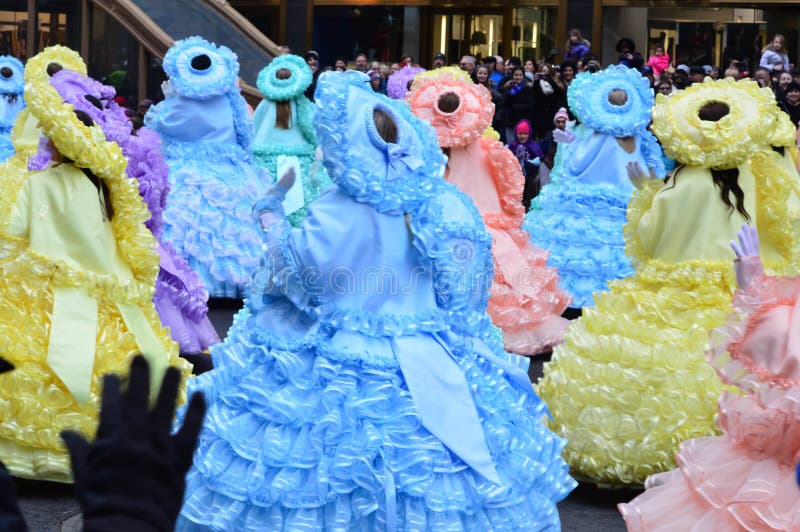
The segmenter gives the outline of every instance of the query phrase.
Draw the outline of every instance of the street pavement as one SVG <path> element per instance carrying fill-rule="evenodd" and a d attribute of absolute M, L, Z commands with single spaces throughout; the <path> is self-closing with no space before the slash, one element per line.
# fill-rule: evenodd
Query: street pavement
<path fill-rule="evenodd" d="M 72 489 L 70 485 L 22 480 L 18 480 L 16 484 L 19 501 L 31 532 L 77 532 L 81 530 L 80 510 L 72 495 Z M 568 532 L 612 532 L 625 531 L 625 525 L 616 508 L 617 503 L 630 501 L 638 492 L 631 490 L 601 490 L 589 484 L 582 484 L 558 505 L 563 531 Z M 223 339 L 232 322 L 233 316 L 240 306 L 239 302 L 231 301 L 212 301 L 209 317 Z M 529 374 L 533 382 L 541 377 L 544 359 L 538 358 L 532 362 Z"/>

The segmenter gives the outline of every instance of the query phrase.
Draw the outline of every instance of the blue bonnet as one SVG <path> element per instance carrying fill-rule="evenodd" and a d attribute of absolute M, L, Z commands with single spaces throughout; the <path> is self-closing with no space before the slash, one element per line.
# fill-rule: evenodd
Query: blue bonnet
<path fill-rule="evenodd" d="M 368 76 L 358 71 L 326 72 L 319 77 L 315 94 L 316 111 L 315 124 L 326 167 L 332 180 L 356 201 L 367 203 L 380 212 L 396 214 L 412 212 L 443 187 L 444 157 L 439 147 L 434 129 L 427 123 L 414 116 L 406 103 L 393 100 L 374 92 L 370 86 Z M 393 118 L 398 130 L 397 143 L 387 143 L 380 137 L 373 119 L 373 111 L 378 108 Z"/>
<path fill-rule="evenodd" d="M 264 97 L 274 101 L 283 101 L 293 99 L 303 94 L 314 78 L 310 68 L 302 57 L 295 55 L 288 54 L 276 57 L 265 67 L 260 71 L 257 80 L 257 87 Z M 280 69 L 285 69 L 291 72 L 291 76 L 286 79 L 280 79 L 275 76 Z"/>
<path fill-rule="evenodd" d="M 237 56 L 228 48 L 224 46 L 218 46 L 198 36 L 193 36 L 176 42 L 167 52 L 163 61 L 163 68 L 170 78 L 170 84 L 177 94 L 187 98 L 201 100 L 224 94 L 235 89 L 238 78 L 239 66 Z"/>
<path fill-rule="evenodd" d="M 24 68 L 22 63 L 16 58 L 12 56 L 0 56 L 0 94 L 17 95 L 21 95 L 24 90 Z M 6 68 L 9 70 L 4 70 Z"/>
<path fill-rule="evenodd" d="M 614 65 L 596 73 L 583 72 L 577 75 L 568 90 L 568 103 L 571 111 L 581 123 L 595 131 L 620 137 L 634 135 L 646 129 L 650 123 L 654 101 L 654 95 L 647 78 L 643 77 L 637 70 L 621 65 Z M 609 100 L 610 93 L 618 89 L 627 93 L 627 101 L 622 105 L 614 105 Z"/>

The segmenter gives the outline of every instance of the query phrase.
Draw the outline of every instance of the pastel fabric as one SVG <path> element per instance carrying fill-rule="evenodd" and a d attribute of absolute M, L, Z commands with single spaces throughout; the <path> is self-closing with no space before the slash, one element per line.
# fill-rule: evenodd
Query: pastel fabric
<path fill-rule="evenodd" d="M 192 388 L 204 391 L 210 407 L 188 482 L 185 501 L 176 530 L 548 530 L 560 527 L 556 504 L 575 486 L 559 454 L 564 443 L 539 423 L 545 407 L 532 392 L 526 376 L 492 340 L 485 312 L 487 283 L 482 271 L 491 267 L 490 242 L 477 212 L 466 198 L 439 178 L 444 163 L 432 131 L 404 108 L 371 91 L 368 78 L 360 73 L 323 73 L 316 88 L 317 130 L 330 174 L 337 184 L 310 206 L 308 216 L 299 228 L 291 229 L 274 202 L 265 234 L 270 252 L 262 293 L 250 297 L 224 343 L 212 350 L 216 368 L 193 381 Z M 383 142 L 371 120 L 375 106 L 390 114 L 399 128 L 398 144 Z M 399 289 L 390 292 L 361 273 L 377 270 L 396 272 Z M 330 280 L 343 269 L 355 273 L 351 289 Z M 385 187 L 363 189 L 363 200 L 355 199 L 360 184 L 381 180 Z M 452 289 L 467 281 L 478 290 Z M 369 168 L 356 162 L 361 156 L 374 162 Z M 311 267 L 321 275 L 313 277 L 300 275 Z M 401 290 L 412 278 L 415 290 Z"/>
<path fill-rule="evenodd" d="M 569 144 L 559 143 L 550 182 L 532 202 L 522 228 L 530 233 L 533 244 L 549 252 L 549 265 L 558 269 L 564 289 L 572 296 L 571 306 L 578 308 L 594 305 L 594 293 L 608 290 L 607 282 L 632 275 L 633 270 L 624 250 L 623 227 L 626 221 L 626 211 L 634 186 L 628 177 L 627 164 L 636 162 L 646 171 L 650 168 L 657 177 L 664 177 L 665 173 L 660 149 L 654 136 L 647 129 L 653 100 L 652 91 L 643 90 L 641 74 L 620 65 L 596 74 L 581 74 L 569 88 L 570 103 L 585 126 L 575 130 L 577 140 Z M 629 98 L 624 106 L 613 106 L 608 101 L 610 91 L 624 89 Z M 632 151 L 625 149 L 617 139 L 625 136 L 633 141 Z"/>
<path fill-rule="evenodd" d="M 648 490 L 629 503 L 619 506 L 630 531 L 684 530 L 694 532 L 705 530 L 734 531 L 779 531 L 800 529 L 800 501 L 797 496 L 796 471 L 797 454 L 800 449 L 800 343 L 796 337 L 800 328 L 800 278 L 782 278 L 762 277 L 735 296 L 733 313 L 725 324 L 712 333 L 708 361 L 722 380 L 738 390 L 722 392 L 718 406 L 718 424 L 722 436 L 698 438 L 682 442 L 676 457 L 678 469 L 649 477 L 646 484 Z"/>
<path fill-rule="evenodd" d="M 161 142 L 157 134 L 147 128 L 141 128 L 134 134 L 132 125 L 123 111 L 113 100 L 115 93 L 114 89 L 73 71 L 63 70 L 50 77 L 50 82 L 68 103 L 88 114 L 105 132 L 107 139 L 118 144 L 128 159 L 127 175 L 136 181 L 139 191 L 150 211 L 150 218 L 144 223 L 158 241 L 159 269 L 153 300 L 163 325 L 169 328 L 172 337 L 179 345 L 182 353 L 198 353 L 221 341 L 207 316 L 208 294 L 200 279 L 181 256 L 167 243 L 163 241 L 163 215 L 169 190 L 168 169 L 160 151 Z M 101 104 L 97 108 L 87 98 L 88 95 Z M 32 162 L 42 157 L 33 157 Z"/>
<path fill-rule="evenodd" d="M 524 177 L 516 157 L 497 140 L 482 136 L 491 122 L 494 107 L 488 90 L 472 82 L 456 69 L 449 67 L 418 75 L 408 100 L 417 116 L 431 122 L 436 129 L 440 145 L 448 150 L 448 163 L 444 178 L 469 196 L 478 208 L 493 240 L 494 278 L 491 289 L 488 310 L 494 324 L 502 330 L 505 350 L 524 355 L 537 354 L 561 342 L 568 323 L 561 315 L 569 303 L 569 296 L 559 286 L 559 271 L 547 265 L 548 253 L 530 242 L 530 236 L 521 228 L 524 212 L 522 201 Z M 440 98 L 449 92 L 459 97 L 459 107 L 452 112 L 443 112 L 438 106 Z"/>
<path fill-rule="evenodd" d="M 145 118 L 146 125 L 160 136 L 164 155 L 169 169 L 170 189 L 164 214 L 163 236 L 199 275 L 211 297 L 239 298 L 245 296 L 251 273 L 258 267 L 262 252 L 262 242 L 257 221 L 251 211 L 254 199 L 262 196 L 268 187 L 269 177 L 252 163 L 252 123 L 245 103 L 236 84 L 238 71 L 236 56 L 225 47 L 218 47 L 196 36 L 175 43 L 165 56 L 164 67 L 170 77 L 165 100 L 150 108 Z M 199 71 L 192 66 L 192 60 L 202 56 L 210 58 L 212 65 Z"/>
<path fill-rule="evenodd" d="M 0 333 L 4 355 L 17 369 L 0 376 L 0 399 L 6 407 L 0 412 L 0 457 L 15 476 L 63 482 L 71 480 L 70 459 L 58 433 L 68 428 L 94 436 L 103 375 L 111 373 L 125 374 L 134 354 L 144 353 L 153 371 L 151 388 L 156 390 L 167 365 L 175 365 L 187 376 L 190 366 L 177 357 L 177 347 L 158 319 L 151 299 L 158 266 L 154 239 L 143 223 L 149 216 L 132 182 L 125 175 L 124 158 L 116 145 L 107 141 L 100 130 L 78 131 L 61 119 L 74 116 L 73 110 L 50 85 L 43 70 L 54 60 L 67 67 L 80 59 L 76 52 L 53 46 L 29 61 L 26 74 L 29 117 L 51 135 L 56 148 L 106 181 L 115 215 L 111 221 L 104 219 L 97 188 L 77 166 L 68 163 L 53 165 L 40 172 L 27 172 L 24 154 L 35 128 L 18 128 L 20 149 L 0 170 L 0 184 L 4 193 L 0 208 L 0 245 L 4 251 L 0 266 Z"/>
<path fill-rule="evenodd" d="M 0 162 L 7 160 L 14 152 L 14 146 L 11 139 L 11 132 L 18 114 L 25 106 L 24 95 L 24 81 L 23 76 L 24 68 L 21 62 L 13 56 L 0 56 Z"/>
<path fill-rule="evenodd" d="M 572 324 L 563 344 L 556 348 L 536 388 L 552 409 L 553 419 L 550 425 L 557 434 L 570 439 L 564 455 L 575 474 L 602 485 L 642 484 L 648 476 L 675 468 L 674 455 L 680 441 L 717 434 L 714 405 L 724 386 L 705 361 L 703 355 L 709 331 L 725 322 L 736 283 L 729 245 L 746 219 L 723 203 L 710 171 L 699 165 L 684 165 L 664 185 L 652 180 L 636 193 L 628 209 L 627 249 L 636 267 L 635 275 L 610 283 L 610 291 L 595 295 L 597 304 Z M 738 164 L 738 183 L 744 194 L 744 206 L 759 233 L 765 265 L 771 272 L 796 273 L 798 237 L 797 223 L 800 218 L 794 186 L 799 176 L 786 170 L 781 156 L 772 149 L 760 126 L 760 106 L 748 101 L 753 85 L 706 82 L 676 97 L 698 98 L 696 103 L 725 101 L 744 118 L 736 134 L 727 138 L 732 153 L 745 153 L 745 160 L 731 156 L 727 164 Z M 660 135 L 665 132 L 662 122 L 672 112 L 660 106 L 683 105 L 682 101 L 663 98 L 655 110 L 654 128 Z M 679 162 L 700 153 L 687 144 L 684 152 L 675 154 Z M 772 99 L 774 114 L 762 118 L 770 122 L 781 113 Z M 675 131 L 694 136 L 696 131 L 687 127 Z M 661 141 L 671 144 L 671 130 Z M 766 100 L 773 97 L 761 92 L 758 97 Z M 784 145 L 794 141 L 787 135 Z"/>
<path fill-rule="evenodd" d="M 256 108 L 253 120 L 255 134 L 253 144 L 253 151 L 256 164 L 266 169 L 274 181 L 279 180 L 277 160 L 281 156 L 296 156 L 300 161 L 304 200 L 306 205 L 316 199 L 331 182 L 323 168 L 313 165 L 315 150 L 318 145 L 313 124 L 314 108 L 312 102 L 303 94 L 312 81 L 312 72 L 303 58 L 293 55 L 285 55 L 274 58 L 272 62 L 260 72 L 257 85 L 264 98 Z M 291 118 L 287 129 L 276 127 L 276 114 L 278 102 L 283 102 L 291 108 Z M 306 206 L 288 215 L 289 222 L 297 227 L 306 215 Z M 286 79 L 280 79 L 275 75 L 282 69 L 288 70 L 292 75 Z"/>

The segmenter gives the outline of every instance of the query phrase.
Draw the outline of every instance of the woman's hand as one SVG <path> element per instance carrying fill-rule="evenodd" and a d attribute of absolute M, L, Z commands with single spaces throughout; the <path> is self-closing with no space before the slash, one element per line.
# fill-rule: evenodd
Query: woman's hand
<path fill-rule="evenodd" d="M 748 225 L 746 222 L 738 233 L 739 245 L 731 239 L 730 244 L 736 256 L 734 263 L 734 267 L 738 286 L 742 289 L 746 289 L 751 284 L 753 280 L 764 275 L 763 266 L 759 254 L 759 241 L 756 227 Z"/>

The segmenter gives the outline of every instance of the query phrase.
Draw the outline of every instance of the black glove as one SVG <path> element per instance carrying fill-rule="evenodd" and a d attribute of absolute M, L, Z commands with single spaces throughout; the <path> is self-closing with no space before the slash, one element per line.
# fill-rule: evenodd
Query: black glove
<path fill-rule="evenodd" d="M 120 395 L 120 377 L 111 374 L 104 377 L 101 408 L 96 438 L 91 444 L 79 433 L 64 430 L 61 435 L 70 453 L 77 499 L 83 510 L 84 530 L 88 532 L 111 531 L 172 531 L 181 508 L 185 485 L 185 475 L 190 467 L 206 408 L 202 394 L 196 393 L 190 399 L 183 425 L 174 436 L 171 431 L 181 373 L 174 367 L 166 371 L 154 409 L 148 413 L 149 369 L 144 357 L 136 356 L 131 363 L 128 391 Z"/>
<path fill-rule="evenodd" d="M 15 486 L 10 474 L 5 466 L 0 461 L 0 530 L 12 532 L 27 532 L 27 527 L 17 502 Z M 5 359 L 0 357 L 0 373 L 2 373 L 13 370 L 14 366 Z"/>

